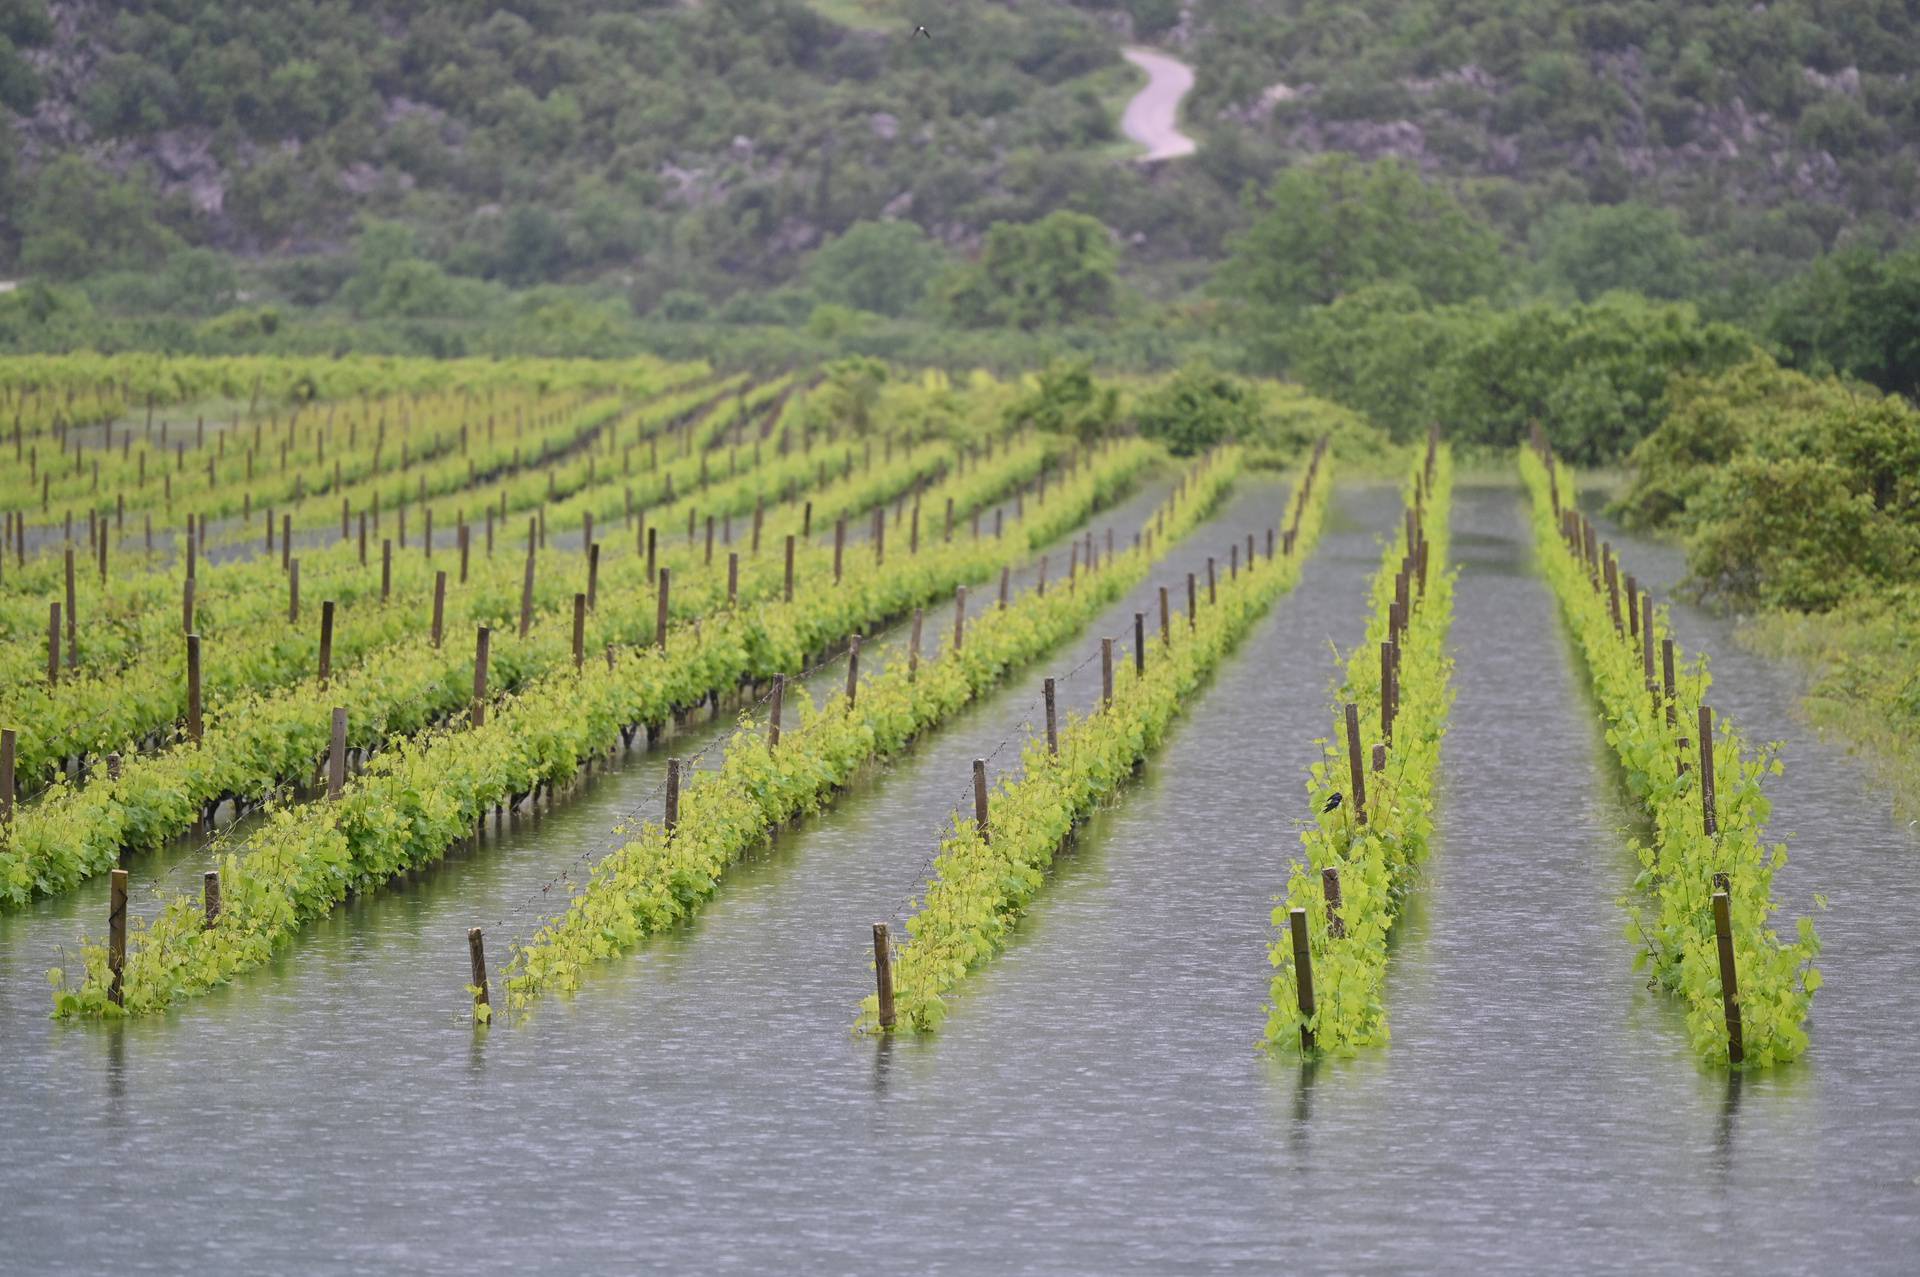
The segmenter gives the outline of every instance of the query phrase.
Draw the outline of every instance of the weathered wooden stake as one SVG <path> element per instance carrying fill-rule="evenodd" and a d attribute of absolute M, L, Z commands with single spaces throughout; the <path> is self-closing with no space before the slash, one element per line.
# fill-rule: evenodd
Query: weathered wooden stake
<path fill-rule="evenodd" d="M 976 828 L 978 835 L 983 843 L 990 843 L 988 798 L 985 759 L 975 758 L 972 767 Z"/>
<path fill-rule="evenodd" d="M 334 707 L 332 711 L 330 742 L 327 767 L 327 798 L 335 802 L 341 797 L 346 779 L 346 747 L 348 720 L 348 710 L 343 707 Z"/>
<path fill-rule="evenodd" d="M 769 709 L 768 746 L 770 752 L 778 747 L 780 740 L 785 683 L 785 673 L 775 673 L 773 680 Z"/>
<path fill-rule="evenodd" d="M 1309 1024 L 1316 1010 L 1313 982 L 1310 944 L 1308 936 L 1306 911 L 1302 908 L 1294 908 L 1288 913 L 1296 975 L 1298 1007 L 1303 1020 L 1300 1031 L 1302 1052 L 1312 1052 L 1315 1048 L 1315 1035 Z"/>
<path fill-rule="evenodd" d="M 196 746 L 201 743 L 203 735 L 202 713 L 201 642 L 198 633 L 186 635 L 187 655 L 188 730 L 190 738 Z"/>
<path fill-rule="evenodd" d="M 924 610 L 916 606 L 911 627 L 909 654 L 909 682 L 917 681 L 917 671 L 920 660 L 924 615 Z"/>
<path fill-rule="evenodd" d="M 1113 642 L 1111 637 L 1102 637 L 1102 707 L 1109 707 L 1113 704 L 1114 692 Z"/>
<path fill-rule="evenodd" d="M 115 868 L 110 875 L 110 892 L 108 966 L 110 974 L 109 1001 L 116 1006 L 124 1005 L 123 980 L 126 944 L 128 884 L 128 870 Z"/>
<path fill-rule="evenodd" d="M 468 930 L 468 939 L 470 962 L 470 982 L 474 989 L 474 1003 L 476 1007 L 490 1006 L 490 988 L 488 971 L 484 953 L 483 930 L 477 926 Z"/>
<path fill-rule="evenodd" d="M 1326 903 L 1329 938 L 1340 939 L 1345 937 L 1344 923 L 1340 912 L 1342 905 L 1342 897 L 1338 868 L 1329 866 L 1323 869 L 1322 874 L 1323 891 Z"/>
<path fill-rule="evenodd" d="M 1728 1033 L 1730 1063 L 1738 1065 L 1744 1062 L 1743 1023 L 1739 1000 L 1734 950 L 1730 919 L 1730 899 L 1727 890 L 1718 890 L 1711 896 L 1722 990 L 1723 1013 Z"/>
<path fill-rule="evenodd" d="M 1170 646 L 1171 641 L 1169 593 L 1167 587 L 1161 586 L 1158 590 L 1160 633 L 1163 646 Z"/>
<path fill-rule="evenodd" d="M 16 775 L 17 733 L 15 729 L 0 730 L 0 824 L 11 820 L 16 794 Z"/>
<path fill-rule="evenodd" d="M 670 569 L 663 566 L 659 570 L 657 592 L 656 623 L 656 646 L 664 652 L 667 644 L 670 596 Z"/>
<path fill-rule="evenodd" d="M 447 579 L 445 570 L 436 570 L 435 577 L 431 621 L 431 644 L 436 650 L 442 645 Z"/>
<path fill-rule="evenodd" d="M 895 1025 L 896 1021 L 889 935 L 889 926 L 885 923 L 876 922 L 872 926 L 872 932 L 875 962 L 879 1027 L 883 1030 L 891 1030 Z"/>
<path fill-rule="evenodd" d="M 572 651 L 576 672 L 582 671 L 584 663 L 584 641 L 587 598 L 585 592 L 575 592 L 573 603 Z"/>
<path fill-rule="evenodd" d="M 664 822 L 665 830 L 669 837 L 676 831 L 679 821 L 679 810 L 681 767 L 681 759 L 672 756 L 668 761 Z"/>
<path fill-rule="evenodd" d="M 737 552 L 729 552 L 728 557 L 727 586 L 727 597 L 728 607 L 737 606 L 739 574 L 739 557 Z"/>
<path fill-rule="evenodd" d="M 795 575 L 796 538 L 790 534 L 785 537 L 783 601 L 790 603 L 793 598 Z"/>
<path fill-rule="evenodd" d="M 1357 704 L 1349 702 L 1345 707 L 1345 722 L 1347 731 L 1351 789 L 1351 796 L 1355 821 L 1360 824 L 1366 824 L 1366 808 L 1365 777 L 1362 764 L 1359 712 Z"/>
<path fill-rule="evenodd" d="M 203 873 L 203 903 L 204 927 L 211 929 L 215 925 L 222 909 L 220 874 L 218 870 L 208 870 Z"/>
<path fill-rule="evenodd" d="M 840 583 L 842 576 L 844 551 L 846 531 L 846 522 L 844 516 L 836 518 L 834 538 L 834 580 L 836 584 Z"/>
<path fill-rule="evenodd" d="M 964 638 L 967 591 L 966 586 L 958 586 L 956 592 L 953 650 L 958 653 L 963 648 Z"/>
<path fill-rule="evenodd" d="M 381 599 L 384 604 L 390 600 L 391 592 L 393 544 L 391 538 L 384 538 L 382 543 L 381 586 Z"/>
<path fill-rule="evenodd" d="M 1058 756 L 1058 743 L 1056 709 L 1056 680 L 1050 676 L 1043 679 L 1043 693 L 1046 733 L 1049 755 Z"/>
<path fill-rule="evenodd" d="M 484 726 L 490 649 L 490 628 L 477 626 L 475 666 L 471 718 L 472 726 L 477 729 Z"/>
<path fill-rule="evenodd" d="M 334 623 L 336 606 L 335 600 L 323 600 L 322 607 L 319 649 L 318 678 L 323 687 L 330 680 Z"/>
<path fill-rule="evenodd" d="M 528 635 L 532 619 L 534 583 L 536 566 L 535 551 L 530 547 L 524 565 L 518 634 L 523 638 Z"/>
<path fill-rule="evenodd" d="M 1717 836 L 1717 826 L 1712 714 L 1711 708 L 1703 704 L 1698 711 L 1698 731 L 1701 781 L 1703 831 L 1710 837 Z"/>
<path fill-rule="evenodd" d="M 1674 647 L 1671 637 L 1662 639 L 1662 672 L 1667 725 L 1672 729 L 1676 724 L 1677 716 Z"/>
<path fill-rule="evenodd" d="M 846 684 L 846 693 L 850 711 L 853 707 L 856 700 L 861 635 L 856 633 L 849 636 L 849 661 Z"/>
<path fill-rule="evenodd" d="M 61 634 L 61 603 L 54 602 L 49 605 L 47 676 L 49 687 L 57 686 L 59 681 Z"/>

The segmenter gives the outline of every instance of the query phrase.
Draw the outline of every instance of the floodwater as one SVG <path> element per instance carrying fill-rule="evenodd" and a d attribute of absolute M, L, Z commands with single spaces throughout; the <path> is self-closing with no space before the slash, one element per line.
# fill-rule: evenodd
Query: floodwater
<path fill-rule="evenodd" d="M 1681 632 L 1714 650 L 1723 706 L 1756 735 L 1793 739 L 1775 821 L 1818 847 L 1780 877 L 1782 898 L 1829 893 L 1827 975 L 1806 1063 L 1736 1085 L 1694 1067 L 1673 1008 L 1635 980 L 1621 910 L 1631 823 L 1550 594 L 1529 568 L 1527 529 L 1514 488 L 1462 488 L 1455 503 L 1457 702 L 1445 748 L 1433 861 L 1404 921 L 1388 995 L 1394 1043 L 1362 1060 L 1302 1067 L 1261 1053 L 1269 905 L 1295 852 L 1314 738 L 1328 733 L 1332 654 L 1360 637 L 1365 580 L 1398 507 L 1385 487 L 1345 487 L 1305 576 L 1194 701 L 1142 775 L 1080 832 L 1008 951 L 962 987 L 938 1036 L 876 1043 L 848 1031 L 871 977 L 869 923 L 899 916 L 978 757 L 1013 766 L 1044 675 L 1073 669 L 1107 633 L 1130 643 L 1133 613 L 1280 511 L 1284 490 L 1254 483 L 1087 632 L 740 865 L 692 924 L 595 973 L 581 995 L 477 1035 L 466 1020 L 464 928 L 482 922 L 495 945 L 560 907 L 541 887 L 604 839 L 621 812 L 652 809 L 663 753 L 693 752 L 719 728 L 699 727 L 584 783 L 570 801 L 335 914 L 269 967 L 167 1016 L 116 1027 L 51 1024 L 41 974 L 53 945 L 104 910 L 73 897 L 0 919 L 0 1036 L 6 1041 L 0 1231 L 20 1271 L 290 1271 L 676 1268 L 818 1270 L 896 1259 L 930 1272 L 1274 1269 L 1289 1261 L 1337 1271 L 1752 1268 L 1902 1272 L 1920 1234 L 1920 1070 L 1911 1057 L 1915 953 L 1889 903 L 1913 897 L 1917 849 L 1791 719 L 1792 683 L 1742 659 L 1716 621 L 1685 612 Z M 1062 685 L 1075 710 L 1097 697 L 1097 664 Z"/>

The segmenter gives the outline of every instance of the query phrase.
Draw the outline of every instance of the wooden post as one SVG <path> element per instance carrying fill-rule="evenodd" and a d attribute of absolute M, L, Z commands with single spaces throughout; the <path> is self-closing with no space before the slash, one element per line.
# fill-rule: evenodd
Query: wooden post
<path fill-rule="evenodd" d="M 470 982 L 474 989 L 474 1003 L 476 1007 L 490 1006 L 490 991 L 488 971 L 484 953 L 483 930 L 477 926 L 468 930 L 468 939 L 470 962 Z"/>
<path fill-rule="evenodd" d="M 768 747 L 770 752 L 778 747 L 780 740 L 785 683 L 785 674 L 775 673 L 770 699 L 768 737 Z"/>
<path fill-rule="evenodd" d="M 1289 911 L 1289 922 L 1296 975 L 1298 1007 L 1304 1022 L 1312 1019 L 1316 1010 L 1306 912 L 1303 908 L 1295 908 Z M 1315 1035 L 1309 1024 L 1303 1022 L 1300 1031 L 1302 1052 L 1312 1052 L 1315 1048 Z"/>
<path fill-rule="evenodd" d="M 1158 591 L 1160 634 L 1163 645 L 1170 647 L 1171 640 L 1169 595 L 1167 587 L 1161 586 Z"/>
<path fill-rule="evenodd" d="M 909 683 L 917 681 L 917 670 L 919 665 L 924 613 L 922 608 L 916 607 L 911 628 L 909 654 Z"/>
<path fill-rule="evenodd" d="M 836 519 L 834 541 L 834 580 L 836 584 L 841 582 L 846 528 L 845 517 Z"/>
<path fill-rule="evenodd" d="M 990 843 L 988 798 L 985 759 L 975 758 L 972 768 L 976 829 L 982 843 Z"/>
<path fill-rule="evenodd" d="M 288 570 L 288 581 L 289 595 L 288 618 L 289 624 L 297 624 L 299 613 L 299 559 L 295 558 L 289 561 Z"/>
<path fill-rule="evenodd" d="M 1380 668 L 1381 729 L 1383 737 L 1390 743 L 1392 739 L 1392 726 L 1395 713 L 1396 689 L 1394 685 L 1395 667 L 1395 645 L 1391 642 L 1382 642 L 1379 646 Z"/>
<path fill-rule="evenodd" d="M 331 717 L 331 730 L 327 769 L 327 796 L 330 801 L 338 801 L 342 794 L 346 777 L 346 746 L 348 719 L 348 711 L 343 707 L 333 707 Z"/>
<path fill-rule="evenodd" d="M 384 604 L 390 600 L 391 590 L 392 561 L 393 544 L 391 538 L 384 538 L 382 542 L 381 587 L 381 599 Z"/>
<path fill-rule="evenodd" d="M 1216 562 L 1213 556 L 1208 556 L 1207 561 L 1208 605 L 1213 607 L 1217 602 Z"/>
<path fill-rule="evenodd" d="M 596 542 L 589 547 L 588 558 L 588 587 L 586 593 L 587 606 L 589 610 L 597 610 L 597 588 L 601 548 L 600 543 Z"/>
<path fill-rule="evenodd" d="M 215 926 L 222 909 L 220 874 L 217 870 L 208 870 L 203 873 L 203 904 L 204 926 L 209 929 Z"/>
<path fill-rule="evenodd" d="M 1328 924 L 1328 934 L 1331 939 L 1345 938 L 1344 922 L 1341 916 L 1342 898 L 1338 868 L 1329 866 L 1322 870 L 1322 882 L 1326 905 Z"/>
<path fill-rule="evenodd" d="M 1135 612 L 1134 617 L 1134 660 L 1137 677 L 1143 677 L 1145 672 L 1145 612 Z"/>
<path fill-rule="evenodd" d="M 849 710 L 853 709 L 856 699 L 858 671 L 861 637 L 857 632 L 849 636 L 849 663 L 846 684 L 846 692 Z"/>
<path fill-rule="evenodd" d="M 58 686 L 60 665 L 61 623 L 61 603 L 53 602 L 49 606 L 48 645 L 47 673 L 49 687 Z"/>
<path fill-rule="evenodd" d="M 1677 712 L 1676 699 L 1674 645 L 1671 637 L 1662 639 L 1662 669 L 1667 726 L 1672 729 L 1676 724 Z"/>
<path fill-rule="evenodd" d="M 335 600 L 323 600 L 322 607 L 319 649 L 319 664 L 318 675 L 320 683 L 324 686 L 330 680 L 334 624 L 336 605 Z"/>
<path fill-rule="evenodd" d="M 965 586 L 958 586 L 956 590 L 956 598 L 953 649 L 956 653 L 963 649 L 967 590 Z"/>
<path fill-rule="evenodd" d="M 670 838 L 676 830 L 679 822 L 679 808 L 681 773 L 681 760 L 675 756 L 668 759 L 667 782 L 665 799 L 664 826 L 667 834 Z"/>
<path fill-rule="evenodd" d="M 64 553 L 66 648 L 66 662 L 69 669 L 74 668 L 77 662 L 77 607 L 75 583 L 75 561 L 73 548 L 69 544 Z"/>
<path fill-rule="evenodd" d="M 1717 836 L 1717 827 L 1712 715 L 1711 709 L 1703 703 L 1698 710 L 1698 731 L 1701 783 L 1703 831 L 1710 837 Z"/>
<path fill-rule="evenodd" d="M 662 651 L 666 650 L 669 613 L 670 585 L 670 569 L 661 566 L 658 577 L 656 619 L 656 646 Z"/>
<path fill-rule="evenodd" d="M 16 794 L 16 775 L 17 733 L 15 729 L 0 730 L 0 824 L 11 820 Z"/>
<path fill-rule="evenodd" d="M 738 552 L 729 552 L 728 557 L 727 584 L 727 601 L 729 608 L 737 605 L 739 571 Z"/>
<path fill-rule="evenodd" d="M 200 744 L 203 736 L 201 687 L 201 640 L 198 634 L 187 634 L 188 723 L 189 735 L 195 746 Z"/>
<path fill-rule="evenodd" d="M 1366 800 L 1364 772 L 1362 766 L 1362 746 L 1360 736 L 1359 712 L 1357 704 L 1349 702 L 1345 707 L 1345 722 L 1347 731 L 1352 804 L 1356 822 L 1364 825 L 1366 821 Z"/>
<path fill-rule="evenodd" d="M 1187 590 L 1187 610 L 1190 632 L 1194 629 L 1197 623 L 1197 579 L 1195 573 L 1188 573 L 1186 578 Z"/>
<path fill-rule="evenodd" d="M 534 550 L 530 547 L 524 565 L 518 634 L 523 638 L 529 633 L 532 618 L 534 581 L 536 563 Z"/>
<path fill-rule="evenodd" d="M 116 1006 L 124 1005 L 123 982 L 126 942 L 126 920 L 128 889 L 128 872 L 124 869 L 113 869 L 110 876 L 110 893 L 108 966 L 110 974 L 109 1001 Z"/>
<path fill-rule="evenodd" d="M 790 534 L 785 537 L 785 551 L 783 601 L 790 603 L 793 599 L 795 571 L 796 537 Z"/>
<path fill-rule="evenodd" d="M 480 626 L 476 632 L 476 651 L 471 718 L 472 726 L 477 729 L 484 726 L 487 695 L 488 669 L 490 650 L 490 627 Z"/>
<path fill-rule="evenodd" d="M 886 923 L 875 922 L 872 927 L 877 989 L 878 1021 L 881 1030 L 890 1030 L 894 1028 L 896 1020 L 890 950 L 889 929 Z"/>
<path fill-rule="evenodd" d="M 1058 757 L 1058 743 L 1056 709 L 1056 680 L 1050 676 L 1043 679 L 1043 695 L 1046 733 L 1049 755 Z"/>
<path fill-rule="evenodd" d="M 291 514 L 282 515 L 282 532 L 281 545 L 283 570 L 286 569 L 291 560 Z"/>
<path fill-rule="evenodd" d="M 587 596 L 582 592 L 576 592 L 573 601 L 572 651 L 575 668 L 577 673 L 583 670 L 584 660 L 584 636 Z"/>
<path fill-rule="evenodd" d="M 657 580 L 657 527 L 653 527 L 646 530 L 646 569 L 647 579 L 651 584 Z"/>
<path fill-rule="evenodd" d="M 1112 706 L 1114 693 L 1113 642 L 1112 637 L 1102 637 L 1102 703 L 1103 708 Z"/>
<path fill-rule="evenodd" d="M 1738 1065 L 1744 1062 L 1743 1024 L 1739 1001 L 1734 950 L 1730 919 L 1730 900 L 1727 890 L 1715 891 L 1711 898 L 1722 990 L 1723 1013 L 1728 1033 L 1730 1063 Z M 1703 750 L 1703 757 L 1711 751 Z"/>

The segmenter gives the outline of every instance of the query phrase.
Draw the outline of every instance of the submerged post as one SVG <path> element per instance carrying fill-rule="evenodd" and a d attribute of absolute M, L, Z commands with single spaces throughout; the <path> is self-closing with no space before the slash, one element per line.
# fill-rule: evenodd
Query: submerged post
<path fill-rule="evenodd" d="M 484 953 L 483 931 L 480 927 L 471 927 L 468 932 L 471 984 L 474 989 L 474 1004 L 476 1008 L 490 1006 L 490 993 L 488 973 Z"/>
<path fill-rule="evenodd" d="M 1710 837 L 1717 836 L 1717 822 L 1712 717 L 1712 710 L 1704 704 L 1699 707 L 1698 715 L 1703 831 Z"/>
<path fill-rule="evenodd" d="M 1734 951 L 1730 920 L 1730 900 L 1727 890 L 1715 891 L 1711 898 L 1722 990 L 1723 1013 L 1728 1033 L 1729 1059 L 1735 1066 L 1744 1062 L 1743 1024 L 1739 1001 Z"/>
<path fill-rule="evenodd" d="M 207 870 L 203 875 L 203 904 L 204 926 L 209 929 L 215 925 L 222 909 L 220 874 L 218 870 Z"/>
<path fill-rule="evenodd" d="M 1315 1035 L 1310 1023 L 1316 1010 L 1306 912 L 1303 908 L 1293 908 L 1288 915 L 1295 967 L 1298 1008 L 1303 1021 L 1300 1030 L 1302 1052 L 1312 1052 L 1315 1048 Z"/>
<path fill-rule="evenodd" d="M 1355 821 L 1360 824 L 1366 824 L 1366 812 L 1365 779 L 1362 764 L 1362 746 L 1360 736 L 1359 712 L 1357 704 L 1349 702 L 1345 707 L 1345 722 L 1347 731 L 1351 786 Z"/>
<path fill-rule="evenodd" d="M 1058 745 L 1056 711 L 1056 680 L 1050 676 L 1043 679 L 1043 697 L 1044 701 L 1046 733 L 1049 755 L 1058 756 Z"/>
<path fill-rule="evenodd" d="M 769 709 L 768 746 L 770 752 L 778 747 L 780 739 L 785 683 L 785 673 L 775 673 L 773 680 Z"/>
<path fill-rule="evenodd" d="M 1114 693 L 1113 642 L 1112 637 L 1103 637 L 1101 641 L 1102 645 L 1102 703 L 1103 708 L 1112 706 Z"/>
<path fill-rule="evenodd" d="M 889 929 L 888 924 L 876 922 L 872 926 L 877 991 L 878 1023 L 881 1030 L 891 1030 L 895 1025 L 896 1018 L 891 963 Z"/>
<path fill-rule="evenodd" d="M 681 773 L 681 759 L 672 756 L 668 762 L 665 802 L 664 823 L 666 833 L 671 837 L 676 830 L 679 822 L 679 808 Z"/>
<path fill-rule="evenodd" d="M 110 886 L 108 967 L 110 974 L 109 1001 L 116 1006 L 124 1005 L 123 982 L 126 942 L 126 921 L 128 890 L 128 870 L 117 868 L 111 871 Z"/>
<path fill-rule="evenodd" d="M 982 843 L 990 843 L 988 798 L 986 772 L 984 759 L 975 758 L 972 767 L 976 828 Z"/>
<path fill-rule="evenodd" d="M 1330 866 L 1322 870 L 1322 882 L 1326 905 L 1329 937 L 1335 939 L 1345 938 L 1344 923 L 1340 912 L 1342 905 L 1342 896 L 1338 868 Z"/>
<path fill-rule="evenodd" d="M 487 694 L 489 656 L 490 652 L 490 628 L 483 626 L 477 628 L 475 666 L 471 715 L 471 725 L 476 729 L 484 726 Z"/>

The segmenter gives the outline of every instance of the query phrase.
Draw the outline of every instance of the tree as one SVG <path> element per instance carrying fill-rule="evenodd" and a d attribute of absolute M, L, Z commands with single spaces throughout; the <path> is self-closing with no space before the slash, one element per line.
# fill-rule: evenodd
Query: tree
<path fill-rule="evenodd" d="M 1041 430 L 1074 435 L 1086 442 L 1105 434 L 1117 417 L 1118 393 L 1112 386 L 1100 386 L 1093 377 L 1089 361 L 1054 361 L 1035 378 L 1028 393 L 1008 406 L 1003 417 L 1009 426 L 1031 425 Z"/>
<path fill-rule="evenodd" d="M 1105 225 L 1090 216 L 1061 210 L 1028 224 L 994 223 L 979 261 L 951 271 L 940 285 L 942 307 L 953 321 L 968 327 L 1008 326 L 1027 330 L 1107 313 L 1115 296 L 1117 256 Z"/>
<path fill-rule="evenodd" d="M 932 283 L 946 266 L 946 252 L 913 221 L 860 221 L 813 254 L 806 265 L 806 279 L 811 290 L 824 301 L 889 316 L 901 316 L 919 307 Z"/>
<path fill-rule="evenodd" d="M 1175 455 L 1193 455 L 1226 440 L 1246 441 L 1260 436 L 1264 413 L 1257 391 L 1245 382 L 1216 369 L 1204 359 L 1188 364 L 1142 399 L 1135 413 L 1142 435 L 1163 440 Z"/>
<path fill-rule="evenodd" d="M 1894 253 L 1885 255 L 1866 244 L 1850 246 L 1825 256 L 1780 290 L 1767 323 L 1768 335 L 1783 348 L 1792 363 L 1813 371 L 1832 370 L 1865 380 L 1884 390 L 1912 396 L 1920 392 L 1920 239 Z"/>
<path fill-rule="evenodd" d="M 1596 207 L 1560 206 L 1548 214 L 1535 229 L 1533 239 L 1542 274 L 1547 284 L 1564 286 L 1582 301 L 1591 301 L 1607 291 L 1621 289 L 1660 299 L 1678 299 L 1694 294 L 1699 284 L 1702 246 L 1685 232 L 1679 216 L 1671 210 L 1630 202 Z"/>
<path fill-rule="evenodd" d="M 1334 154 L 1284 171 L 1252 206 L 1255 223 L 1231 243 L 1231 257 L 1214 276 L 1217 291 L 1248 303 L 1253 323 L 1267 330 L 1288 326 L 1309 306 L 1328 304 L 1371 282 L 1403 282 L 1427 302 L 1457 302 L 1493 291 L 1500 281 L 1501 253 L 1496 232 L 1475 219 L 1446 189 L 1426 183 L 1415 170 L 1394 159 L 1364 164 L 1350 156 Z"/>
<path fill-rule="evenodd" d="M 141 269 L 157 264 L 181 242 L 152 216 L 150 199 L 136 182 L 118 179 L 75 154 L 66 154 L 44 167 L 32 183 L 30 196 L 19 218 L 23 235 L 22 262 L 30 272 L 65 279 L 107 269 Z"/>

